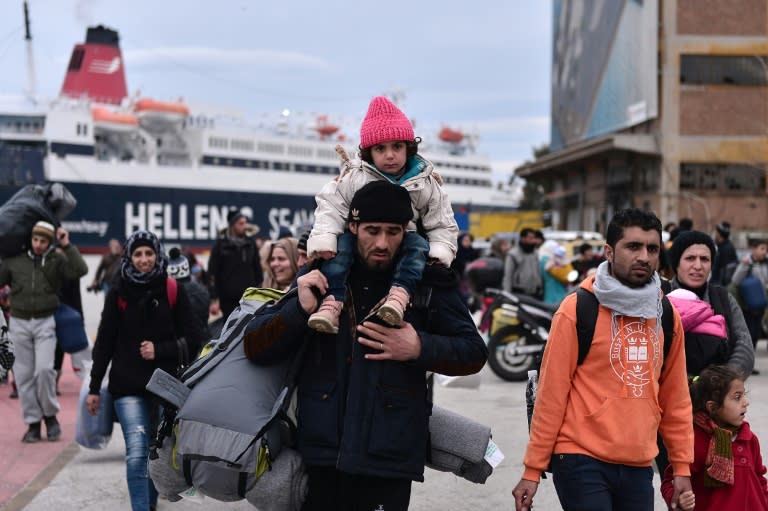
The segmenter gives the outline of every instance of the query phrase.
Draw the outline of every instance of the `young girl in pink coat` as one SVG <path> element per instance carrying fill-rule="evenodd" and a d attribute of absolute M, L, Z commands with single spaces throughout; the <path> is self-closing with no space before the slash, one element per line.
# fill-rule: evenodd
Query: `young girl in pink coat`
<path fill-rule="evenodd" d="M 744 377 L 729 366 L 710 366 L 702 371 L 691 385 L 691 392 L 694 416 L 694 461 L 691 465 L 691 480 L 693 495 L 682 493 L 677 503 L 677 509 L 703 511 L 768 511 L 768 487 L 758 439 L 744 419 L 749 404 L 744 385 Z M 674 491 L 671 468 L 667 468 L 660 491 L 669 506 Z"/>

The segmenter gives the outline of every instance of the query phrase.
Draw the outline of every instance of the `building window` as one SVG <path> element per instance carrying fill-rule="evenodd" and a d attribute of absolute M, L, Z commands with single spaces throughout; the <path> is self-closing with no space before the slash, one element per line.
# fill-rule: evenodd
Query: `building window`
<path fill-rule="evenodd" d="M 681 164 L 680 181 L 680 190 L 704 191 L 711 190 L 721 190 L 729 192 L 747 192 L 752 193 L 765 191 L 765 172 L 763 168 L 755 165 L 741 164 L 691 163 L 689 164 Z"/>
<path fill-rule="evenodd" d="M 741 56 L 686 55 L 681 55 L 680 70 L 680 83 L 699 85 L 714 84 L 761 86 L 768 84 L 768 56 L 753 55 Z"/>

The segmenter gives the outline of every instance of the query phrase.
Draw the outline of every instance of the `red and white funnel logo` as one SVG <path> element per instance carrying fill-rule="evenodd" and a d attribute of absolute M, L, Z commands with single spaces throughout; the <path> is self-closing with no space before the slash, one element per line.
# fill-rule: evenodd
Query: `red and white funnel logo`
<path fill-rule="evenodd" d="M 121 57 L 115 57 L 110 60 L 106 60 L 94 59 L 90 64 L 88 68 L 88 72 L 104 74 L 112 74 L 116 72 L 120 69 L 121 61 Z"/>
<path fill-rule="evenodd" d="M 88 28 L 85 44 L 77 44 L 73 51 L 61 92 L 63 96 L 77 97 L 86 96 L 95 101 L 104 103 L 119 104 L 127 95 L 127 88 L 122 57 L 119 45 L 119 40 L 117 32 L 102 26 Z"/>

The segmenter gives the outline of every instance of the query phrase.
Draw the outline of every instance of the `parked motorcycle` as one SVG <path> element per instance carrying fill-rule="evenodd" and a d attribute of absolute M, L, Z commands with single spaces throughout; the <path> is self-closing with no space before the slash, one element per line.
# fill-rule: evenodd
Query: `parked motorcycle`
<path fill-rule="evenodd" d="M 525 295 L 507 292 L 493 287 L 485 290 L 479 327 L 480 332 L 488 336 L 489 364 L 494 373 L 501 378 L 510 381 L 525 381 L 528 377 L 528 371 L 539 366 L 544 344 L 547 339 L 553 315 L 558 306 L 545 303 Z"/>

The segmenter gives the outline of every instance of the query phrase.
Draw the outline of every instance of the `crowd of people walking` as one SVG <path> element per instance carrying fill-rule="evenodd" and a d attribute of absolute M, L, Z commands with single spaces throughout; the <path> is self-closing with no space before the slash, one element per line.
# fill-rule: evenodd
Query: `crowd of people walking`
<path fill-rule="evenodd" d="M 104 292 L 104 304 L 93 350 L 86 407 L 91 414 L 103 413 L 102 387 L 106 385 L 125 440 L 126 481 L 133 511 L 156 510 L 158 494 L 147 470 L 151 434 L 157 427 L 162 404 L 145 388 L 156 368 L 177 375 L 217 333 L 210 320 L 231 315 L 247 288 L 262 286 L 288 292 L 276 305 L 257 312 L 244 331 L 245 354 L 253 363 L 266 365 L 294 357 L 300 358 L 296 447 L 306 466 L 309 490 L 303 509 L 408 509 L 412 481 L 422 481 L 428 451 L 431 392 L 426 383 L 429 372 L 455 376 L 479 372 L 489 355 L 469 312 L 487 286 L 500 288 L 557 307 L 542 358 L 540 381 L 522 476 L 512 493 L 517 511 L 531 509 L 542 474 L 550 470 L 563 509 L 653 509 L 652 464 L 663 477 L 662 494 L 673 509 L 768 509 L 768 490 L 758 440 L 743 417 L 749 404 L 743 383 L 755 373 L 755 354 L 768 302 L 768 239 L 751 239 L 749 252 L 740 257 L 730 240 L 731 224 L 719 223 L 713 237 L 684 220 L 664 228 L 654 213 L 632 208 L 616 212 L 608 225 L 604 248 L 582 239 L 566 247 L 542 231 L 526 226 L 514 237 L 495 237 L 486 255 L 474 248 L 471 234 L 459 230 L 432 164 L 417 153 L 419 141 L 407 116 L 384 97 L 373 98 L 361 128 L 361 152 L 355 160 L 342 153 L 341 176 L 319 191 L 315 225 L 301 233 L 283 232 L 275 241 L 258 238 L 259 230 L 242 211 L 232 210 L 205 263 L 176 247 L 167 252 L 155 232 L 134 231 L 124 243 L 112 239 L 87 289 Z M 88 270 L 65 229 L 40 220 L 31 228 L 28 251 L 0 262 L 0 287 L 8 285 L 9 326 L 0 321 L 0 370 L 12 368 L 28 442 L 51 441 L 61 438 L 56 382 L 61 366 L 54 314 L 60 303 L 79 304 L 79 281 Z M 586 349 L 582 345 L 578 301 L 587 292 L 600 304 Z M 735 470 L 734 449 L 744 455 L 747 470 Z"/>

